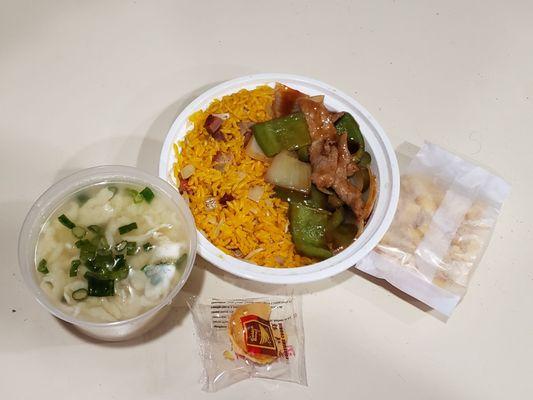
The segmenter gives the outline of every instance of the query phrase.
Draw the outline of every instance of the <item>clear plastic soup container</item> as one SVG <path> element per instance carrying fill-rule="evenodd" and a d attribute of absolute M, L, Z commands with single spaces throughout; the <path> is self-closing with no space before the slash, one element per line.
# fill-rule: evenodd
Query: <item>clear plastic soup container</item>
<path fill-rule="evenodd" d="M 270 268 L 256 265 L 228 255 L 216 247 L 200 232 L 198 252 L 204 258 L 218 267 L 235 275 L 256 281 L 269 283 L 288 284 L 308 282 L 327 278 L 337 274 L 353 266 L 364 257 L 379 243 L 391 224 L 398 203 L 400 182 L 397 160 L 393 149 L 383 129 L 364 107 L 348 95 L 329 85 L 313 79 L 295 75 L 272 73 L 245 76 L 222 83 L 203 93 L 186 107 L 175 120 L 168 133 L 160 155 L 159 176 L 174 185 L 173 166 L 175 159 L 173 144 L 183 139 L 190 128 L 188 120 L 191 114 L 201 109 L 206 109 L 213 100 L 245 89 L 249 90 L 261 85 L 273 85 L 278 82 L 310 95 L 324 95 L 325 105 L 332 110 L 349 112 L 356 118 L 365 139 L 365 147 L 372 157 L 371 168 L 378 181 L 378 193 L 373 212 L 361 236 L 354 241 L 349 247 L 332 257 L 310 265 L 296 268 Z"/>
<path fill-rule="evenodd" d="M 170 304 L 187 280 L 194 264 L 197 246 L 197 238 L 194 220 L 186 203 L 175 189 L 165 181 L 132 167 L 118 166 L 101 166 L 83 170 L 73 174 L 57 182 L 39 197 L 30 210 L 23 224 L 19 238 L 19 264 L 24 280 L 38 302 L 53 315 L 73 325 L 86 334 L 97 339 L 114 341 L 128 339 L 143 333 L 162 320 L 170 308 Z M 41 289 L 37 283 L 35 253 L 37 243 L 42 226 L 50 215 L 68 198 L 74 193 L 84 188 L 99 183 L 129 183 L 141 186 L 150 186 L 169 198 L 184 222 L 189 237 L 187 262 L 183 273 L 176 285 L 158 305 L 138 316 L 131 319 L 105 323 L 90 322 L 82 320 L 59 310 Z"/>

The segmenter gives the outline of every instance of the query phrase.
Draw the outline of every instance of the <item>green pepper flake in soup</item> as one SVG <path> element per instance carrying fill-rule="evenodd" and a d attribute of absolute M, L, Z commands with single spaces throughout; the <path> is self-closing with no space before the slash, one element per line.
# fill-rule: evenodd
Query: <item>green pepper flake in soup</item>
<path fill-rule="evenodd" d="M 89 187 L 65 200 L 43 225 L 38 240 L 35 257 L 37 282 L 58 309 L 81 319 L 96 322 L 110 322 L 133 318 L 151 309 L 164 299 L 180 279 L 187 256 L 188 239 L 181 216 L 176 212 L 170 200 L 148 187 L 143 188 L 123 183 L 108 185 L 99 184 Z"/>

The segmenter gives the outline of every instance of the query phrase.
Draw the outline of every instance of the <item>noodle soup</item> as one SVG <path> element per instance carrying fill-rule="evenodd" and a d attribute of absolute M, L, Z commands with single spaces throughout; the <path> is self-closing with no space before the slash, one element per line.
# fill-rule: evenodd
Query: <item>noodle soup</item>
<path fill-rule="evenodd" d="M 111 322 L 129 319 L 140 315 L 159 304 L 172 290 L 180 280 L 188 257 L 189 238 L 185 224 L 168 197 L 149 187 L 139 187 L 131 184 L 114 183 L 89 186 L 71 196 L 51 214 L 44 224 L 39 235 L 35 256 L 36 273 L 39 286 L 58 309 L 79 319 L 94 322 Z"/>

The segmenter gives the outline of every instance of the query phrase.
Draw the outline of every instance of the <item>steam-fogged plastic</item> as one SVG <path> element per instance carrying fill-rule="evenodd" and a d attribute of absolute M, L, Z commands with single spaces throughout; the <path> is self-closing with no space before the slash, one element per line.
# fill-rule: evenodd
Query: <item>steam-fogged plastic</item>
<path fill-rule="evenodd" d="M 187 300 L 191 310 L 200 347 L 200 355 L 204 366 L 203 383 L 203 390 L 210 392 L 217 391 L 234 383 L 250 378 L 263 378 L 286 381 L 307 385 L 305 362 L 304 337 L 303 325 L 300 299 L 291 297 L 274 297 L 239 299 L 211 299 L 204 301 L 193 297 Z M 230 339 L 228 327 L 230 319 L 237 308 L 251 303 L 267 303 L 271 308 L 269 327 L 277 348 L 277 356 L 274 361 L 262 364 L 253 361 L 243 356 L 241 349 L 235 349 L 236 344 Z"/>
<path fill-rule="evenodd" d="M 488 243 L 502 205 L 510 190 L 509 184 L 499 177 L 433 144 L 426 143 L 420 150 L 401 176 L 401 188 L 398 208 L 390 228 L 378 246 L 356 266 L 361 270 L 386 281 L 449 317 L 466 292 L 468 282 Z"/>

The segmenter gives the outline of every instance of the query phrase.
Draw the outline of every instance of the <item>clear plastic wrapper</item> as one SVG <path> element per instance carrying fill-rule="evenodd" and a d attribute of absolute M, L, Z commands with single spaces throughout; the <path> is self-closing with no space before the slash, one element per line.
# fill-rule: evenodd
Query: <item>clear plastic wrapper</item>
<path fill-rule="evenodd" d="M 401 175 L 401 188 L 398 208 L 390 228 L 378 246 L 356 266 L 360 270 L 387 281 L 396 287 L 430 306 L 448 317 L 466 292 L 468 282 L 488 243 L 502 205 L 510 190 L 509 184 L 499 177 L 433 144 L 426 143 Z"/>
<path fill-rule="evenodd" d="M 274 297 L 239 299 L 210 299 L 206 301 L 193 297 L 187 300 L 193 317 L 200 348 L 200 355 L 204 364 L 203 389 L 212 393 L 239 381 L 251 378 L 263 378 L 287 381 L 307 385 L 305 362 L 304 335 L 300 298 L 294 297 Z"/>

